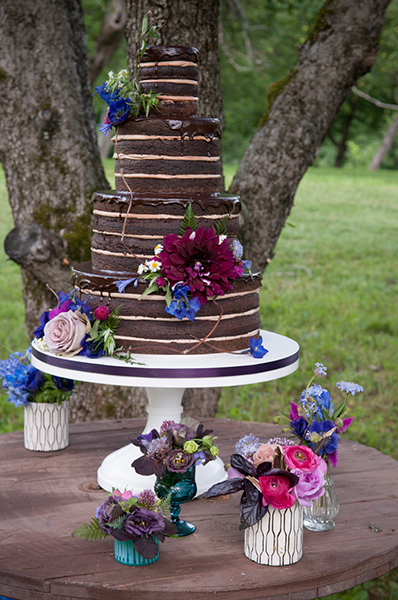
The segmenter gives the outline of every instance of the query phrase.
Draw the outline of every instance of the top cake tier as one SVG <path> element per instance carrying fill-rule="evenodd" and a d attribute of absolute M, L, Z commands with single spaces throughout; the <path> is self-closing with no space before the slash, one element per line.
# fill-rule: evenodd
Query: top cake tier
<path fill-rule="evenodd" d="M 174 47 L 152 46 L 146 49 L 140 64 L 140 82 L 143 92 L 153 91 L 159 94 L 158 114 L 188 116 L 196 114 L 198 101 L 197 88 L 198 69 L 197 64 L 197 49 L 192 47 L 178 46 Z"/>

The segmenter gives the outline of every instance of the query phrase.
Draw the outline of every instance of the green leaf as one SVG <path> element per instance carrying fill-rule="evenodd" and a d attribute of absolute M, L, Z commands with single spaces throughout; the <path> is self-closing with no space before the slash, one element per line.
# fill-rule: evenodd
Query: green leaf
<path fill-rule="evenodd" d="M 140 299 L 141 299 L 146 296 L 159 290 L 159 288 L 155 282 L 154 279 L 139 298 Z"/>
<path fill-rule="evenodd" d="M 148 27 L 148 18 L 149 17 L 145 16 L 142 21 L 141 34 L 141 35 L 145 35 L 147 31 Z"/>
<path fill-rule="evenodd" d="M 214 225 L 213 224 L 213 229 L 216 235 L 227 235 L 227 229 L 226 224 L 228 219 L 233 215 L 234 211 L 234 208 L 232 211 L 220 219 L 220 220 L 216 221 Z"/>
<path fill-rule="evenodd" d="M 90 523 L 85 523 L 79 526 L 72 532 L 72 536 L 78 538 L 93 541 L 97 540 L 99 541 L 104 539 L 108 537 L 102 530 L 99 525 L 99 521 L 97 517 L 91 519 Z"/>
<path fill-rule="evenodd" d="M 157 37 L 156 30 L 156 25 L 152 25 L 149 30 L 148 33 L 148 37 Z"/>
<path fill-rule="evenodd" d="M 181 237 L 189 226 L 194 232 L 197 228 L 197 222 L 192 208 L 192 204 L 190 201 L 184 215 L 179 232 L 179 234 Z"/>
<path fill-rule="evenodd" d="M 335 420 L 336 419 L 340 417 L 344 414 L 347 405 L 347 401 L 348 395 L 347 395 L 344 401 L 339 405 L 335 411 L 334 416 Z"/>

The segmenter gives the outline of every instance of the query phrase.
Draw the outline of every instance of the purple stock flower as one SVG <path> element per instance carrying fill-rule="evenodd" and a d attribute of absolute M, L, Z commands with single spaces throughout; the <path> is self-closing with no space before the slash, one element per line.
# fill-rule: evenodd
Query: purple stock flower
<path fill-rule="evenodd" d="M 137 535 L 141 537 L 150 537 L 154 532 L 163 531 L 165 527 L 164 519 L 161 513 L 155 513 L 154 511 L 143 508 L 139 508 L 139 509 L 129 514 L 126 518 L 124 525 L 126 532 Z"/>

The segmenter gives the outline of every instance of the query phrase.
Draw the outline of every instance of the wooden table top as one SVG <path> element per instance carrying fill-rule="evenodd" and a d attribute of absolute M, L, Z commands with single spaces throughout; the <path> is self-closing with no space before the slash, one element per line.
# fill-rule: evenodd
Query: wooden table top
<path fill-rule="evenodd" d="M 243 555 L 243 532 L 238 530 L 239 516 L 238 511 L 239 493 L 218 501 L 208 501 L 198 498 L 182 506 L 181 517 L 196 523 L 196 531 L 186 538 L 166 540 L 161 546 L 159 561 L 141 568 L 122 565 L 113 559 L 113 538 L 99 542 L 91 542 L 70 537 L 72 530 L 81 523 L 89 521 L 107 494 L 96 487 L 96 471 L 106 455 L 122 446 L 141 432 L 145 423 L 142 419 L 71 424 L 70 428 L 70 446 L 62 451 L 42 453 L 25 450 L 23 446 L 23 431 L 0 435 L 0 594 L 19 600 L 179 600 L 259 600 L 308 600 L 345 590 L 386 573 L 398 564 L 398 462 L 373 449 L 345 440 L 341 442 L 339 466 L 332 473 L 341 506 L 334 531 L 315 533 L 304 530 L 304 551 L 302 560 L 291 566 L 273 567 L 257 565 Z M 227 462 L 236 440 L 247 433 L 254 433 L 264 440 L 281 432 L 280 426 L 218 419 L 201 419 L 217 433 L 221 457 Z M 383 531 L 375 531 L 368 526 L 373 523 Z"/>

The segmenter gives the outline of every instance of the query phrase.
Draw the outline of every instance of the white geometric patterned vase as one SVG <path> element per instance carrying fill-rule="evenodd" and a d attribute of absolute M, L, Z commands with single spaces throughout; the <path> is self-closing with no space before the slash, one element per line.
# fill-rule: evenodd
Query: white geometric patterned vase
<path fill-rule="evenodd" d="M 24 445 L 26 449 L 37 451 L 51 451 L 60 450 L 68 446 L 69 440 L 68 401 L 64 401 L 60 404 L 56 403 L 40 403 L 30 402 L 24 409 Z"/>
<path fill-rule="evenodd" d="M 303 508 L 297 502 L 289 509 L 278 510 L 274 509 L 269 506 L 267 513 L 258 523 L 244 530 L 244 555 L 256 563 L 274 566 L 282 566 L 292 564 L 300 560 L 302 556 L 303 544 Z"/>

